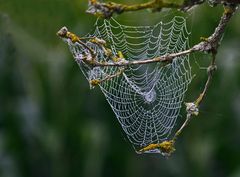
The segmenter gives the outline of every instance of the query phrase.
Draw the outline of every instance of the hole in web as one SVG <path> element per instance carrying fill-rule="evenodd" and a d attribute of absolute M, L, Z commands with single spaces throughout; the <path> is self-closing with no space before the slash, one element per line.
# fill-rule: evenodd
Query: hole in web
<path fill-rule="evenodd" d="M 156 99 L 156 94 L 155 90 L 151 90 L 151 91 L 145 94 L 144 95 L 144 99 L 145 99 L 147 103 L 151 103 L 155 101 Z"/>

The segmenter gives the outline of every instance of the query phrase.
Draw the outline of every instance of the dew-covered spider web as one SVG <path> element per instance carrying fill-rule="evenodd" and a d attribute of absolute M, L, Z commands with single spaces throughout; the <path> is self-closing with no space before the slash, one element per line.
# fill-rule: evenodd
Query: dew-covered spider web
<path fill-rule="evenodd" d="M 104 80 L 99 85 L 122 128 L 126 134 L 130 142 L 138 149 L 154 143 L 160 143 L 168 138 L 175 124 L 177 117 L 179 116 L 185 93 L 191 80 L 191 69 L 188 55 L 178 57 L 169 63 L 165 62 L 137 65 L 131 65 L 126 67 L 112 66 L 91 66 L 82 59 L 91 57 L 88 47 L 94 51 L 96 60 L 103 63 L 114 63 L 112 61 L 101 46 L 89 41 L 85 42 L 86 47 L 79 43 L 74 43 L 68 39 L 67 42 L 74 57 L 83 73 L 89 82 L 93 80 Z M 122 25 L 114 19 L 106 20 L 96 20 L 94 32 L 86 37 L 95 37 L 105 40 L 109 49 L 111 49 L 112 57 L 119 57 L 119 50 L 123 56 L 122 62 L 126 61 L 143 60 L 150 59 L 168 54 L 182 51 L 188 48 L 188 39 L 189 33 L 186 26 L 186 21 L 184 17 L 176 16 L 171 20 L 167 22 L 161 21 L 155 25 L 151 26 L 130 26 Z"/>

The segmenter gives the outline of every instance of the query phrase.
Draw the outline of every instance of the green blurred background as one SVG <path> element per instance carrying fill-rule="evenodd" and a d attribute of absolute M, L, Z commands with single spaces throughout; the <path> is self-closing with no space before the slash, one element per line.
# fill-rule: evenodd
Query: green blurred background
<path fill-rule="evenodd" d="M 215 75 L 207 96 L 202 105 L 200 115 L 192 120 L 176 144 L 177 150 L 168 160 L 160 155 L 137 155 L 126 138 L 110 107 L 98 87 L 91 91 L 87 82 L 74 61 L 67 47 L 55 34 L 62 26 L 66 26 L 72 31 L 80 35 L 85 34 L 91 30 L 96 19 L 95 17 L 85 13 L 87 6 L 87 1 L 77 0 L 0 0 L 0 177 L 7 177 L 144 177 L 240 177 L 240 33 L 240 16 L 239 12 L 233 17 L 226 31 L 217 56 L 218 69 Z M 191 44 L 198 42 L 200 37 L 210 35 L 217 24 L 222 11 L 222 7 L 211 8 L 207 5 L 202 5 L 190 12 Z M 191 55 L 193 74 L 196 75 L 186 95 L 186 101 L 193 101 L 203 88 L 206 77 L 206 70 L 201 68 L 209 65 L 209 55 Z M 127 13 L 116 17 L 122 23 L 135 24 L 133 25 L 153 24 L 161 19 L 159 14 L 146 11 Z M 176 127 L 179 127 L 185 118 L 183 114 L 178 120 Z M 130 2 L 125 0 L 125 4 Z M 131 2 L 141 2 L 136 0 Z"/>

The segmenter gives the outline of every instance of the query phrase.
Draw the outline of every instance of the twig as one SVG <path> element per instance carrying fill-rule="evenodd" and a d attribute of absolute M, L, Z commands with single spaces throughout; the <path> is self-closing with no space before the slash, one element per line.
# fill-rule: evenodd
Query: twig
<path fill-rule="evenodd" d="M 182 125 L 177 131 L 174 136 L 172 140 L 174 142 L 175 142 L 184 129 L 188 124 L 193 116 L 197 116 L 199 112 L 199 107 L 203 100 L 206 96 L 209 86 L 212 80 L 213 74 L 213 72 L 217 69 L 216 64 L 216 58 L 217 50 L 219 46 L 221 40 L 227 24 L 232 16 L 236 9 L 236 6 L 228 7 L 230 6 L 225 6 L 224 12 L 218 25 L 213 34 L 207 39 L 206 38 L 206 42 L 199 43 L 199 44 L 195 46 L 200 51 L 204 52 L 204 51 L 212 53 L 212 60 L 207 70 L 208 77 L 203 90 L 195 101 L 191 103 L 186 103 L 186 107 L 187 114 L 185 122 Z"/>
<path fill-rule="evenodd" d="M 208 78 L 205 84 L 204 88 L 202 92 L 199 96 L 194 103 L 198 108 L 199 106 L 206 95 L 208 89 L 213 76 L 213 73 L 217 68 L 215 61 L 216 59 L 216 55 L 214 52 L 212 55 L 212 61 L 208 68 L 207 69 Z"/>
<path fill-rule="evenodd" d="M 124 68 L 121 68 L 119 71 L 111 75 L 109 75 L 104 78 L 100 80 L 101 79 L 94 79 L 89 81 L 89 83 L 90 83 L 92 87 L 94 87 L 102 83 L 111 79 L 119 76 L 124 72 Z"/>
<path fill-rule="evenodd" d="M 203 100 L 206 95 L 208 89 L 211 81 L 212 81 L 213 73 L 216 69 L 217 68 L 215 63 L 216 57 L 215 59 L 216 53 L 213 53 L 212 55 L 212 59 L 211 63 L 208 68 L 207 71 L 208 77 L 203 90 L 200 94 L 199 96 L 194 102 L 190 103 L 185 103 L 186 105 L 186 110 L 187 114 L 185 122 L 182 125 L 176 132 L 172 140 L 174 143 L 182 132 L 183 130 L 188 124 L 193 117 L 193 116 L 197 116 L 199 113 L 199 106 Z"/>
<path fill-rule="evenodd" d="M 186 55 L 193 52 L 195 50 L 192 48 L 190 49 L 176 53 L 169 54 L 161 56 L 151 59 L 134 60 L 134 61 L 123 60 L 118 62 L 103 62 L 105 63 L 97 62 L 97 60 L 94 64 L 97 66 L 115 66 L 119 67 L 126 66 L 137 65 L 148 64 L 158 62 L 170 62 L 175 58 L 177 57 Z"/>
<path fill-rule="evenodd" d="M 176 142 L 176 141 L 178 137 L 182 132 L 185 127 L 187 126 L 190 121 L 192 117 L 193 116 L 189 113 L 187 113 L 186 119 L 184 123 L 182 125 L 177 131 L 174 136 L 172 140 L 174 141 L 172 142 Z"/>

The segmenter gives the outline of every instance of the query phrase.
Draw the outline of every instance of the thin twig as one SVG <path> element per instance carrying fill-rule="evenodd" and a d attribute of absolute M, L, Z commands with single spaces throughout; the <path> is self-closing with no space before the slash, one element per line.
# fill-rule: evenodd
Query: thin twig
<path fill-rule="evenodd" d="M 89 81 L 92 87 L 94 87 L 102 83 L 111 79 L 119 76 L 124 72 L 124 68 L 121 68 L 119 71 L 111 75 L 109 75 L 104 78 L 100 80 L 101 79 L 94 79 Z"/>
<path fill-rule="evenodd" d="M 207 70 L 208 78 L 205 84 L 204 88 L 202 92 L 199 96 L 194 103 L 198 108 L 199 106 L 206 95 L 208 89 L 213 76 L 213 73 L 217 68 L 215 61 L 216 59 L 216 55 L 214 52 L 212 55 L 212 59 L 211 63 L 208 68 Z"/>
<path fill-rule="evenodd" d="M 172 140 L 174 143 L 182 132 L 183 130 L 188 124 L 193 117 L 195 114 L 195 116 L 198 115 L 199 107 L 203 100 L 206 96 L 206 94 L 212 80 L 213 74 L 213 73 L 216 69 L 216 65 L 215 63 L 216 57 L 215 59 L 216 53 L 213 53 L 212 55 L 212 59 L 211 63 L 208 68 L 207 71 L 208 77 L 203 90 L 200 94 L 198 98 L 192 103 L 186 103 L 186 107 L 187 114 L 185 122 L 182 125 L 176 132 Z"/>
<path fill-rule="evenodd" d="M 176 141 L 178 137 L 182 132 L 185 127 L 187 126 L 190 121 L 192 117 L 193 116 L 189 113 L 187 113 L 186 119 L 182 125 L 177 131 L 172 139 L 174 143 L 175 141 L 176 143 Z"/>
<path fill-rule="evenodd" d="M 133 60 L 135 61 L 122 60 L 118 62 L 99 62 L 95 61 L 93 64 L 96 66 L 106 67 L 107 66 L 111 66 L 109 67 L 115 66 L 120 67 L 124 66 L 139 65 L 154 63 L 159 62 L 171 62 L 174 58 L 186 55 L 191 53 L 195 50 L 192 48 L 190 49 L 176 53 L 169 54 L 161 56 L 151 59 Z"/>

